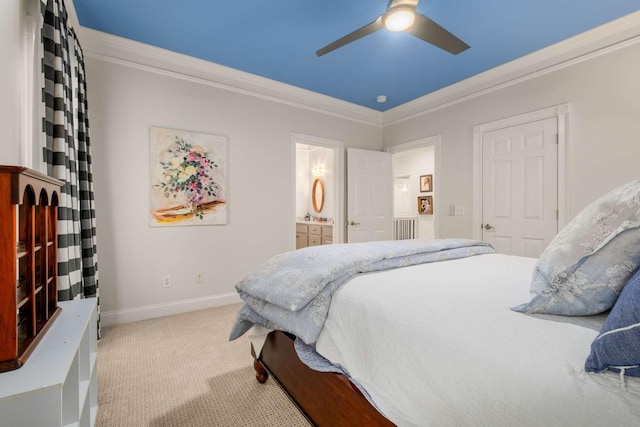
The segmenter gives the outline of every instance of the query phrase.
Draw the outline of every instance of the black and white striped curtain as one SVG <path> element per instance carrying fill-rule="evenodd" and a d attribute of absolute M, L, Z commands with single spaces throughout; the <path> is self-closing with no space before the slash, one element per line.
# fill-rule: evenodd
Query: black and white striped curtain
<path fill-rule="evenodd" d="M 43 151 L 43 159 L 47 166 L 47 174 L 65 182 L 59 200 L 58 243 L 58 299 L 65 300 L 87 297 L 98 297 L 98 280 L 95 214 L 89 132 L 89 126 L 84 61 L 82 50 L 73 29 L 68 27 L 67 12 L 63 0 L 41 0 L 43 24 L 42 29 L 44 86 L 43 93 L 45 112 L 43 123 L 46 141 Z"/>

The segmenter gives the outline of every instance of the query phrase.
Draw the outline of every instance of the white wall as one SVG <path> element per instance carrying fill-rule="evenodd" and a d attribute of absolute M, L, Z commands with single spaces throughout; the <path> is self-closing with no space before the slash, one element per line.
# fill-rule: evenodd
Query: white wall
<path fill-rule="evenodd" d="M 310 200 L 311 184 L 311 175 L 309 167 L 309 153 L 308 149 L 296 148 L 296 219 L 303 218 L 305 217 L 306 213 L 311 212 L 309 198 Z"/>
<path fill-rule="evenodd" d="M 20 122 L 21 118 L 20 111 L 21 106 L 20 97 L 20 86 L 21 82 L 19 72 L 21 68 L 20 43 L 20 37 L 21 23 L 23 19 L 22 6 L 22 0 L 1 0 L 0 5 L 0 58 L 2 58 L 2 65 L 0 69 L 0 129 L 2 129 L 2 140 L 0 144 L 0 165 L 19 165 L 20 131 Z"/>
<path fill-rule="evenodd" d="M 342 141 L 349 147 L 381 150 L 382 144 L 380 128 L 219 88 L 195 81 L 89 56 L 86 63 L 89 99 L 98 235 L 101 307 L 105 323 L 131 320 L 151 315 L 237 300 L 234 286 L 242 277 L 274 254 L 293 249 L 294 235 L 293 219 L 296 206 L 292 183 L 291 133 L 296 132 Z M 228 136 L 230 156 L 229 220 L 226 226 L 152 228 L 148 226 L 149 158 L 148 130 L 151 125 Z M 162 289 L 162 275 L 172 275 L 173 287 Z M 204 272 L 205 285 L 194 285 L 194 274 Z"/>
<path fill-rule="evenodd" d="M 441 237 L 472 237 L 473 127 L 480 124 L 565 103 L 571 103 L 568 149 L 568 170 L 571 189 L 569 219 L 599 195 L 619 185 L 640 177 L 638 162 L 640 153 L 640 42 L 630 46 L 459 103 L 391 125 L 385 126 L 383 130 L 385 146 L 392 146 L 431 135 L 441 134 L 442 138 L 440 189 L 438 202 L 445 206 L 456 204 L 465 206 L 466 216 L 443 216 L 441 224 Z"/>

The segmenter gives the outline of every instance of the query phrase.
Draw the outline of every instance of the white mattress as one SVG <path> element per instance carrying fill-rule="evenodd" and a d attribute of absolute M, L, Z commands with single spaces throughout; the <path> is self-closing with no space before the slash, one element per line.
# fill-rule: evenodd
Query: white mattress
<path fill-rule="evenodd" d="M 342 287 L 333 298 L 328 318 L 317 342 L 317 351 L 328 359 L 343 366 L 358 383 L 366 389 L 378 407 L 387 417 L 400 426 L 614 426 L 640 425 L 640 378 L 626 378 L 624 382 L 615 373 L 589 374 L 582 368 L 604 316 L 573 318 L 539 315 L 533 316 L 511 311 L 509 307 L 528 301 L 531 273 L 536 259 L 494 254 L 489 254 L 356 276 Z"/>

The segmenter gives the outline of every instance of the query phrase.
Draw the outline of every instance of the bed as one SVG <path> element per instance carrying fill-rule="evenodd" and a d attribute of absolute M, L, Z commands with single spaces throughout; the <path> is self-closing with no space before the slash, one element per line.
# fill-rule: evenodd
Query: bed
<path fill-rule="evenodd" d="M 266 381 L 270 372 L 315 426 L 450 426 L 565 426 L 640 425 L 640 305 L 640 254 L 629 248 L 640 248 L 640 181 L 633 185 L 634 197 L 628 198 L 628 187 L 613 195 L 626 209 L 609 209 L 613 205 L 600 203 L 571 222 L 539 259 L 498 254 L 481 242 L 454 240 L 426 242 L 381 242 L 368 245 L 364 264 L 349 258 L 348 254 L 360 252 L 359 244 L 295 251 L 268 263 L 247 278 L 252 284 L 271 274 L 277 284 L 265 286 L 276 291 L 262 294 L 246 284 L 237 287 L 252 315 L 240 312 L 231 338 L 250 332 L 258 381 Z M 316 268 L 326 272 L 322 289 L 329 289 L 328 296 L 318 291 L 310 302 L 296 293 L 279 301 L 283 290 L 316 274 Z M 613 337 L 618 338 L 625 333 L 621 348 L 635 363 L 607 362 L 608 353 L 596 347 Z M 281 260 L 294 256 L 302 267 L 286 287 Z M 323 307 L 310 315 L 313 332 L 298 328 L 302 322 L 295 317 L 308 305 Z M 603 206 L 616 214 L 618 225 L 609 217 L 604 234 L 589 218 L 602 217 Z M 538 288 L 545 273 L 551 275 L 561 297 L 549 302 L 549 288 Z M 622 309 L 630 326 L 611 326 Z M 272 303 L 288 309 L 275 314 L 261 310 Z M 329 369 L 318 368 L 306 352 L 326 363 Z M 370 248 L 381 244 L 385 248 L 375 256 Z M 605 276 L 606 280 L 588 281 L 597 273 Z M 581 230 L 574 222 L 589 224 L 585 234 Z M 577 239 L 584 239 L 575 252 Z M 549 266 L 550 257 L 558 262 Z"/>

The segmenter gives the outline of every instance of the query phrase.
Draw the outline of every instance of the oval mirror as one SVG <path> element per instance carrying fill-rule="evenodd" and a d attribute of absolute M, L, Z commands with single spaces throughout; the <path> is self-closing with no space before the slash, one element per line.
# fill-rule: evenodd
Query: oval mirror
<path fill-rule="evenodd" d="M 315 212 L 321 212 L 323 208 L 324 200 L 324 187 L 321 178 L 316 178 L 313 184 L 312 191 L 312 201 L 313 207 Z"/>

